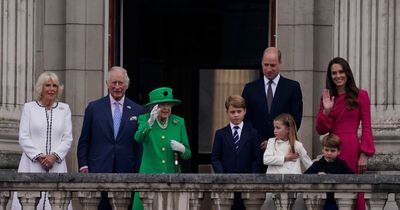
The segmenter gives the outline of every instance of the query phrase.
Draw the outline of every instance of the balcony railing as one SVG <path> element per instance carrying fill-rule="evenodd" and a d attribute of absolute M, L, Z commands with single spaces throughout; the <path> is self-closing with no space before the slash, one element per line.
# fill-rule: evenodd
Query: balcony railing
<path fill-rule="evenodd" d="M 50 202 L 53 210 L 67 209 L 70 200 L 79 200 L 83 209 L 96 209 L 101 196 L 101 191 L 107 191 L 114 210 L 126 210 L 130 202 L 134 192 L 139 192 L 146 210 L 173 209 L 191 209 L 198 210 L 205 193 L 211 194 L 211 202 L 214 209 L 229 209 L 232 204 L 234 192 L 242 192 L 242 197 L 248 210 L 259 210 L 265 199 L 266 192 L 272 192 L 277 209 L 290 209 L 296 196 L 296 192 L 302 192 L 307 209 L 321 209 L 327 192 L 334 192 L 340 210 L 353 209 L 357 192 L 365 192 L 366 202 L 368 209 L 383 209 L 390 193 L 394 193 L 396 204 L 400 206 L 400 175 L 379 175 L 375 174 L 359 175 L 286 175 L 278 174 L 274 175 L 256 174 L 150 174 L 79 174 L 75 173 L 55 174 L 0 172 L 0 209 L 5 209 L 12 192 L 16 191 L 24 210 L 33 210 L 41 196 L 41 191 L 47 191 Z"/>

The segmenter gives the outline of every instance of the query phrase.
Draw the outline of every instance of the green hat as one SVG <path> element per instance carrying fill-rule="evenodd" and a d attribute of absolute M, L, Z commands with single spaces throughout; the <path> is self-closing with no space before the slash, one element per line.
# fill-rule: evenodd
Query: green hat
<path fill-rule="evenodd" d="M 180 100 L 176 99 L 173 98 L 172 89 L 168 87 L 161 87 L 154 90 L 149 93 L 149 98 L 150 102 L 145 105 L 146 107 L 152 105 L 160 103 L 171 103 L 174 105 L 180 104 L 181 102 Z"/>

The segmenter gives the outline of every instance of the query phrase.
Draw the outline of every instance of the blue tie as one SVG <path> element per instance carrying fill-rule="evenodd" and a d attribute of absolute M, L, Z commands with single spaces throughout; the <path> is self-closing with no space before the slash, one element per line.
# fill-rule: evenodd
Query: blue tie
<path fill-rule="evenodd" d="M 238 144 L 240 140 L 238 132 L 238 129 L 241 127 L 237 126 L 232 127 L 234 128 L 234 135 L 233 133 L 234 145 L 237 150 L 238 148 Z"/>
<path fill-rule="evenodd" d="M 114 102 L 115 109 L 114 110 L 113 124 L 114 126 L 114 138 L 116 139 L 119 129 L 121 121 L 121 112 L 119 102 Z"/>

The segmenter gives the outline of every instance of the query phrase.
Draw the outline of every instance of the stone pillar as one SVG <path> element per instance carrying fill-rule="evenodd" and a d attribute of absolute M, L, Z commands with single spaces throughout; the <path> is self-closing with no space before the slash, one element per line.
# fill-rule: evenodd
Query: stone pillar
<path fill-rule="evenodd" d="M 400 209 L 400 193 L 395 193 L 395 201 L 399 209 Z"/>
<path fill-rule="evenodd" d="M 340 210 L 353 210 L 356 202 L 357 197 L 357 193 L 335 193 L 335 197 L 337 205 Z"/>
<path fill-rule="evenodd" d="M 48 194 L 49 202 L 52 208 L 52 210 L 66 210 L 71 200 L 71 192 L 65 191 L 49 191 Z"/>
<path fill-rule="evenodd" d="M 253 193 L 249 192 L 245 192 L 247 193 L 242 193 L 242 195 L 241 196 L 245 205 L 247 210 L 259 210 L 263 204 L 265 200 L 266 196 L 266 193 L 264 192 L 255 192 Z"/>
<path fill-rule="evenodd" d="M 102 193 L 98 191 L 95 191 L 91 192 L 79 192 L 77 193 L 77 197 L 78 197 L 83 210 L 97 210 L 99 202 L 100 202 L 101 194 Z"/>
<path fill-rule="evenodd" d="M 132 194 L 131 192 L 108 192 L 108 196 L 110 199 L 110 203 L 113 209 L 114 210 L 126 210 L 131 202 Z"/>
<path fill-rule="evenodd" d="M 18 199 L 19 199 L 23 210 L 36 210 L 36 208 L 40 199 L 41 195 L 41 192 L 37 191 L 21 191 L 17 193 Z"/>
<path fill-rule="evenodd" d="M 189 195 L 189 200 L 190 210 L 200 210 L 200 204 L 199 200 L 202 199 L 203 199 L 203 192 L 190 192 Z"/>
<path fill-rule="evenodd" d="M 385 206 L 388 199 L 388 193 L 365 193 L 365 196 L 366 204 L 369 210 L 383 210 Z"/>
<path fill-rule="evenodd" d="M 0 143 L 10 144 L 9 150 L 16 148 L 15 143 L 17 145 L 19 120 L 23 104 L 27 101 L 32 100 L 34 73 L 34 34 L 35 18 L 34 14 L 35 10 L 35 0 L 2 0 L 0 7 L 0 72 L 1 76 L 0 83 L 0 115 L 2 118 L 0 121 Z"/>
<path fill-rule="evenodd" d="M 153 204 L 156 197 L 156 193 L 154 192 L 139 192 L 139 195 L 143 205 L 144 209 L 145 210 L 153 210 Z"/>
<path fill-rule="evenodd" d="M 307 210 L 317 210 L 322 209 L 325 203 L 326 197 L 326 193 L 309 193 L 305 192 L 304 194 L 303 192 L 303 197 Z"/>
<path fill-rule="evenodd" d="M 400 145 L 400 124 L 398 123 L 400 119 L 400 91 L 400 84 L 399 80 L 400 76 L 400 60 L 398 59 L 400 54 L 400 27 L 394 27 L 400 24 L 400 5 L 394 0 L 365 0 L 361 1 L 347 0 L 335 0 L 335 7 L 334 48 L 334 56 L 341 56 L 348 60 L 354 74 L 355 80 L 358 86 L 368 91 L 370 96 L 371 102 L 372 127 L 375 138 L 377 153 L 398 153 Z"/>
<path fill-rule="evenodd" d="M 232 192 L 212 192 L 211 194 L 211 198 L 213 201 L 213 209 L 218 210 L 230 210 L 233 203 L 234 195 L 234 193 Z"/>
<path fill-rule="evenodd" d="M 6 210 L 6 207 L 10 197 L 10 192 L 8 191 L 1 191 L 0 194 L 0 210 Z"/>
<path fill-rule="evenodd" d="M 277 210 L 291 210 L 294 204 L 294 202 L 296 199 L 296 193 L 273 193 L 272 196 L 272 198 L 276 207 Z"/>

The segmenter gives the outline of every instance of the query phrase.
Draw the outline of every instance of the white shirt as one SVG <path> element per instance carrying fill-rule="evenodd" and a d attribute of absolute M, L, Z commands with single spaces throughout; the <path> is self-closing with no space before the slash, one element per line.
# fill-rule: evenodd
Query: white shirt
<path fill-rule="evenodd" d="M 116 106 L 115 102 L 118 102 L 118 104 L 120 108 L 121 116 L 122 116 L 123 111 L 123 107 L 125 96 L 124 96 L 118 101 L 115 100 L 111 95 L 110 93 L 109 97 L 110 97 L 111 110 L 112 108 L 111 112 L 112 110 L 112 117 L 114 117 L 115 106 Z"/>
<path fill-rule="evenodd" d="M 289 141 L 277 140 L 275 138 L 270 138 L 266 149 L 264 153 L 263 161 L 265 165 L 269 165 L 268 166 L 266 174 L 302 174 L 301 166 L 301 162 L 303 165 L 305 170 L 312 165 L 312 160 L 311 160 L 301 142 L 297 141 L 295 143 L 295 151 L 299 154 L 299 158 L 295 161 L 284 161 L 285 156 L 289 150 L 290 144 L 289 146 Z"/>
<path fill-rule="evenodd" d="M 243 124 L 243 120 L 240 124 L 236 125 L 231 122 L 230 121 L 231 132 L 232 130 L 232 135 L 234 135 L 234 130 L 235 132 L 234 126 L 239 126 L 238 132 L 239 138 L 240 140 L 241 133 L 243 128 L 244 122 Z"/>
<path fill-rule="evenodd" d="M 280 78 L 280 74 L 278 74 L 272 81 L 274 82 L 271 85 L 272 90 L 273 94 L 274 97 L 275 95 L 276 88 L 277 86 Z M 264 75 L 263 79 L 264 77 L 265 91 L 267 97 L 268 85 L 269 79 L 267 79 Z"/>

